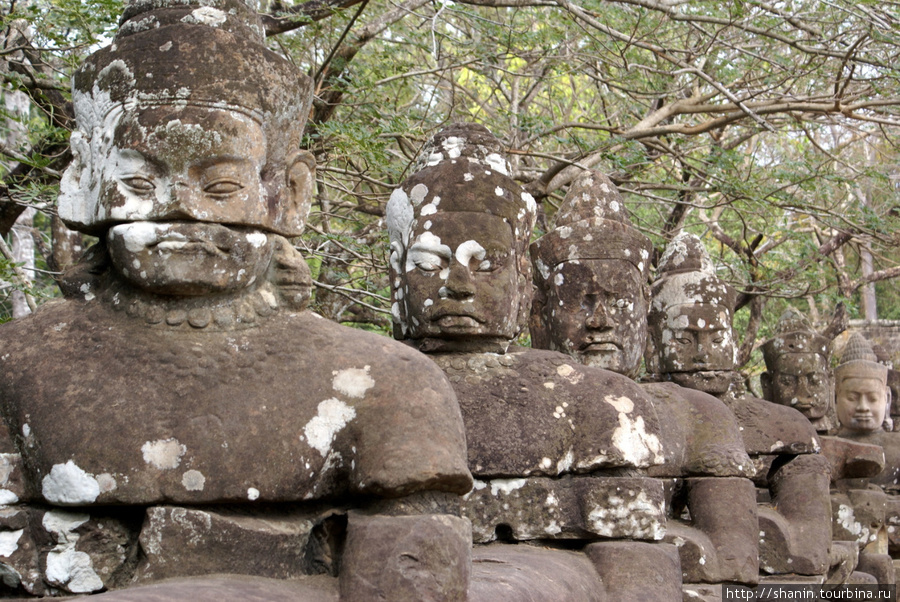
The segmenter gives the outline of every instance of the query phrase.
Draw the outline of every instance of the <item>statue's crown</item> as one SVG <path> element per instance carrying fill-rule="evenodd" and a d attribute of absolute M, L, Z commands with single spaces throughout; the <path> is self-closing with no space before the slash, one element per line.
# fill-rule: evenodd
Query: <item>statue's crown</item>
<path fill-rule="evenodd" d="M 736 296 L 734 289 L 718 276 L 708 253 L 699 238 L 695 235 L 682 231 L 668 244 L 658 266 L 658 277 L 652 286 L 651 323 L 655 314 L 677 305 L 689 305 L 702 304 L 720 306 L 730 316 L 735 304 Z"/>
<path fill-rule="evenodd" d="M 844 379 L 853 377 L 866 378 L 876 378 L 887 384 L 888 367 L 879 363 L 870 343 L 859 333 L 853 333 L 846 344 L 840 363 L 834 370 L 835 379 L 838 383 Z"/>
<path fill-rule="evenodd" d="M 625 209 L 623 200 L 617 188 L 608 177 L 596 170 L 589 170 L 580 175 L 572 184 L 558 211 L 555 228 L 533 244 L 531 248 L 533 260 L 543 262 L 544 269 L 534 270 L 536 275 L 550 274 L 556 265 L 569 260 L 598 259 L 617 259 L 626 261 L 634 266 L 645 281 L 649 276 L 652 245 L 649 239 L 633 227 Z"/>
<path fill-rule="evenodd" d="M 816 332 L 803 314 L 792 308 L 788 308 L 781 316 L 776 327 L 776 335 L 761 345 L 766 365 L 770 370 L 774 369 L 777 358 L 783 354 L 796 353 L 816 353 L 825 358 L 826 362 L 830 361 L 831 351 L 830 340 Z"/>

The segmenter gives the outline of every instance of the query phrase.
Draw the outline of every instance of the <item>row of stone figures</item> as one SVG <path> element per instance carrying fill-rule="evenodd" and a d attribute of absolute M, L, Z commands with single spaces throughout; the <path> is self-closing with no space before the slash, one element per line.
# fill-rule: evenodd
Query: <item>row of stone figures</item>
<path fill-rule="evenodd" d="M 0 579 L 7 595 L 38 596 L 95 593 L 104 600 L 644 600 L 719 599 L 718 583 L 894 583 L 896 499 L 900 436 L 884 430 L 887 372 L 861 340 L 853 338 L 834 377 L 842 430 L 832 437 L 830 343 L 794 313 L 783 318 L 778 335 L 765 344 L 767 402 L 748 395 L 737 374 L 732 330 L 733 290 L 719 279 L 699 239 L 683 233 L 670 242 L 649 287 L 652 246 L 629 222 L 616 187 L 600 173 L 586 172 L 571 186 L 551 231 L 530 246 L 536 203 L 512 178 L 498 139 L 480 125 L 452 125 L 428 142 L 411 176 L 393 193 L 386 209 L 396 341 L 334 324 L 306 310 L 312 282 L 306 263 L 286 238 L 301 235 L 313 192 L 315 163 L 299 146 L 311 97 L 311 80 L 265 47 L 258 13 L 243 0 L 135 0 L 127 4 L 114 44 L 92 55 L 74 77 L 73 162 L 63 178 L 59 212 L 68 224 L 101 240 L 62 282 L 68 297 L 0 330 L 0 406 L 7 431 L 0 440 Z M 512 343 L 528 324 L 534 348 Z M 634 382 L 643 356 L 651 382 Z"/>

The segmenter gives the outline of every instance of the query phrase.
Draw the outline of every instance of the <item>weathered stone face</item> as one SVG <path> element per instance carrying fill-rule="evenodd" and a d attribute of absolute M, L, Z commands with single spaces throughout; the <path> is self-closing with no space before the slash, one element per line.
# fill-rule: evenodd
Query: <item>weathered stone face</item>
<path fill-rule="evenodd" d="M 454 344 L 506 346 L 524 328 L 531 297 L 531 277 L 527 246 L 536 211 L 535 200 L 509 176 L 509 166 L 501 154 L 499 141 L 484 127 L 473 124 L 457 124 L 437 133 L 425 147 L 416 172 L 393 192 L 386 209 L 386 220 L 391 242 L 390 260 L 394 333 L 396 338 L 420 340 L 424 346 L 450 341 Z"/>
<path fill-rule="evenodd" d="M 639 367 L 647 337 L 646 314 L 648 309 L 645 286 L 640 274 L 630 263 L 620 260 L 585 259 L 565 262 L 557 266 L 546 287 L 546 312 L 549 316 L 547 331 L 553 348 L 574 356 L 582 363 L 629 375 L 635 374 Z"/>
<path fill-rule="evenodd" d="M 122 113 L 100 167 L 98 217 L 116 220 L 163 220 L 189 217 L 200 220 L 234 224 L 245 212 L 255 212 L 257 221 L 265 212 L 265 194 L 261 174 L 266 161 L 266 140 L 261 126 L 248 116 L 235 111 L 190 107 L 177 108 L 169 106 Z"/>
<path fill-rule="evenodd" d="M 511 226 L 500 217 L 482 213 L 468 212 L 448 212 L 429 215 L 427 220 L 420 220 L 414 231 L 404 265 L 410 337 L 416 339 L 427 337 L 450 338 L 487 336 L 510 339 L 516 335 L 519 300 L 518 283 L 519 276 L 514 253 L 514 241 Z"/>
<path fill-rule="evenodd" d="M 881 429 L 886 410 L 886 387 L 880 379 L 867 376 L 847 376 L 838 382 L 836 386 L 836 404 L 838 417 L 843 427 L 852 431 L 869 432 Z"/>
<path fill-rule="evenodd" d="M 833 395 L 829 373 L 829 369 L 823 356 L 816 353 L 792 353 L 778 356 L 769 367 L 770 372 L 764 380 L 767 397 L 770 401 L 793 407 L 810 419 L 822 418 L 826 414 Z"/>
<path fill-rule="evenodd" d="M 60 216 L 75 229 L 96 234 L 121 221 L 144 220 L 163 221 L 184 219 L 251 226 L 288 236 L 300 235 L 305 220 L 313 178 L 311 157 L 298 149 L 310 102 L 310 80 L 283 58 L 266 49 L 259 16 L 240 0 L 209 0 L 203 4 L 138 2 L 129 4 L 114 44 L 89 56 L 74 77 L 73 98 L 77 127 L 71 138 L 73 160 L 61 181 Z"/>
<path fill-rule="evenodd" d="M 734 365 L 734 347 L 729 314 L 718 306 L 698 303 L 691 305 L 678 305 L 665 309 L 664 321 L 658 325 L 659 341 L 658 345 L 659 363 L 662 372 L 669 375 L 673 381 L 683 386 L 715 394 L 724 392 L 729 386 Z"/>

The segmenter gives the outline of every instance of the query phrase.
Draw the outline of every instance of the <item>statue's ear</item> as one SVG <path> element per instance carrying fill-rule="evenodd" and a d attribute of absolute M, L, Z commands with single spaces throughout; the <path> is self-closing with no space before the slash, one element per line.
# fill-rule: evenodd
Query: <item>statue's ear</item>
<path fill-rule="evenodd" d="M 316 163 L 313 154 L 305 150 L 298 150 L 290 155 L 287 160 L 286 181 L 287 196 L 289 197 L 290 206 L 295 207 L 304 223 L 308 216 L 314 194 L 316 170 Z"/>
<path fill-rule="evenodd" d="M 768 372 L 765 372 L 760 375 L 760 383 L 762 388 L 763 394 L 763 398 L 770 401 L 774 401 L 773 399 L 772 374 Z"/>
<path fill-rule="evenodd" d="M 543 349 L 551 349 L 550 344 L 549 322 L 548 317 L 545 312 L 547 300 L 545 291 L 540 286 L 534 285 L 533 294 L 528 324 L 532 348 Z"/>

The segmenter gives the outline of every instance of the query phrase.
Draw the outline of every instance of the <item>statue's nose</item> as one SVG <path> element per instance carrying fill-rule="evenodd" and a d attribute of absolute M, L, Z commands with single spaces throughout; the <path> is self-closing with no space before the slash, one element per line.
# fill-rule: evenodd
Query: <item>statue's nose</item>
<path fill-rule="evenodd" d="M 450 270 L 446 286 L 448 297 L 456 299 L 461 299 L 473 297 L 475 293 L 474 283 L 470 271 L 468 267 L 458 262 L 451 261 Z"/>
<path fill-rule="evenodd" d="M 597 301 L 591 313 L 586 322 L 586 325 L 591 328 L 601 329 L 609 326 L 609 316 L 605 307 L 602 299 Z"/>

